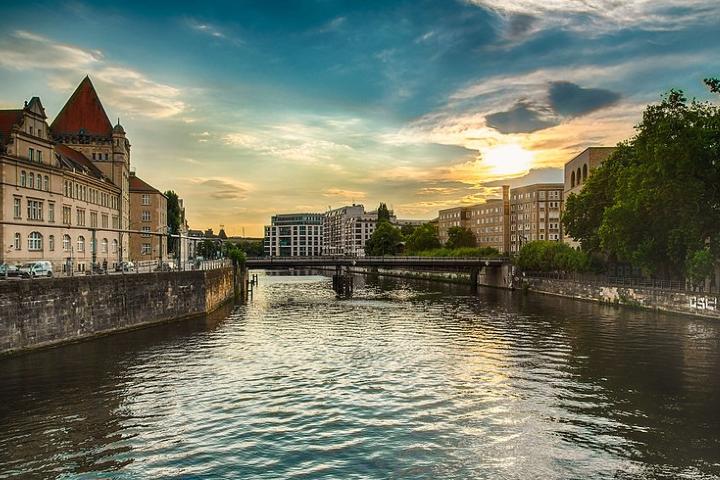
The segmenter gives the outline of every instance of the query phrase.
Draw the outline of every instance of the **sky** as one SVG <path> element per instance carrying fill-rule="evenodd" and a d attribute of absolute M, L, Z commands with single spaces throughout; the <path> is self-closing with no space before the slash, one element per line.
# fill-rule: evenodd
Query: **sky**
<path fill-rule="evenodd" d="M 588 146 L 613 145 L 632 136 L 643 110 L 671 88 L 683 89 L 690 98 L 709 99 L 701 79 L 720 75 L 720 2 L 714 0 L 465 0 L 354 1 L 324 0 L 289 1 L 127 2 L 17 2 L 3 6 L 0 22 L 0 108 L 17 108 L 34 95 L 41 98 L 51 121 L 85 75 L 91 78 L 113 123 L 119 118 L 132 144 L 131 164 L 141 178 L 163 191 L 173 189 L 184 199 L 191 229 L 224 228 L 229 235 L 262 236 L 262 228 L 275 213 L 319 212 L 358 202 L 372 210 L 385 201 L 400 218 L 431 219 L 444 207 L 476 204 L 497 196 L 499 186 L 562 180 L 562 165 Z"/>

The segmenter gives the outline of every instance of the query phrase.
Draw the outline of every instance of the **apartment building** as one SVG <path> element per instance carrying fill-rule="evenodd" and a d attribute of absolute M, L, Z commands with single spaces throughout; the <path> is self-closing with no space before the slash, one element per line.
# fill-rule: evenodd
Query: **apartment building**
<path fill-rule="evenodd" d="M 55 272 L 68 271 L 84 271 L 94 264 L 112 267 L 123 258 L 121 240 L 116 228 L 120 221 L 122 191 L 82 152 L 55 141 L 54 133 L 48 125 L 45 110 L 39 98 L 34 96 L 22 109 L 0 110 L 0 262 L 17 263 L 40 260 L 51 261 Z"/>
<path fill-rule="evenodd" d="M 563 205 L 563 199 L 564 183 L 541 183 L 510 189 L 510 252 L 515 253 L 519 252 L 523 244 L 532 241 L 541 240 L 562 241 L 562 228 L 560 218 Z"/>
<path fill-rule="evenodd" d="M 130 215 L 130 230 L 135 232 L 130 234 L 130 258 L 134 261 L 167 261 L 167 236 L 168 231 L 167 218 L 167 199 L 163 193 L 138 177 L 135 173 L 131 171 L 129 179 L 130 202 L 131 206 Z M 139 230 L 144 233 L 134 233 Z"/>
<path fill-rule="evenodd" d="M 582 189 L 593 170 L 600 166 L 615 150 L 615 147 L 589 147 L 576 156 L 565 164 L 564 169 L 564 199 L 566 200 L 570 195 L 579 193 Z M 564 234 L 564 242 L 575 248 L 579 246 L 579 243 Z"/>
<path fill-rule="evenodd" d="M 475 205 L 468 208 L 467 213 L 468 218 L 467 222 L 467 226 L 473 233 L 476 239 L 477 246 L 494 248 L 503 253 L 509 252 L 510 246 L 510 219 L 509 186 L 503 186 L 503 198 L 499 199 L 491 199 L 482 204 Z"/>
<path fill-rule="evenodd" d="M 264 238 L 263 243 L 265 256 L 317 256 L 322 255 L 323 241 L 323 225 L 324 215 L 317 213 L 294 213 L 292 214 L 281 214 L 272 216 L 270 225 L 264 227 Z"/>
<path fill-rule="evenodd" d="M 365 256 L 365 244 L 374 232 L 377 225 L 378 215 L 377 211 L 365 212 L 364 205 L 353 205 L 331 210 L 325 213 L 323 223 L 323 255 Z M 391 212 L 390 223 L 396 223 L 396 218 Z"/>
<path fill-rule="evenodd" d="M 448 230 L 453 227 L 469 227 L 469 211 L 468 207 L 454 207 L 448 209 L 440 210 L 438 216 L 438 235 L 440 243 L 443 245 L 448 241 Z"/>

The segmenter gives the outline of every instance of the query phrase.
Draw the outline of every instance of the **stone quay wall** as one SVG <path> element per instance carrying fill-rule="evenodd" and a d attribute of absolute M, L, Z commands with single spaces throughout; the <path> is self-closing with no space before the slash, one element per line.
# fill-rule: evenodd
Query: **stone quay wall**
<path fill-rule="evenodd" d="M 138 273 L 121 275 L 86 276 L 0 281 L 0 355 L 63 343 L 209 313 L 213 311 L 243 290 L 245 272 L 228 267 L 203 271 Z"/>
<path fill-rule="evenodd" d="M 541 278 L 525 278 L 524 283 L 528 291 L 590 301 L 635 307 L 674 313 L 720 319 L 720 305 L 718 296 L 714 294 L 670 291 L 650 288 L 624 287 L 587 283 L 576 281 Z"/>

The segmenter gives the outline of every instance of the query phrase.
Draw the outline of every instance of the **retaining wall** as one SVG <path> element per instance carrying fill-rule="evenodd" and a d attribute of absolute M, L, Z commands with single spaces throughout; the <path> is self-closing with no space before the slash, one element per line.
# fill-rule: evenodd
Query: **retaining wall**
<path fill-rule="evenodd" d="M 656 289 L 627 287 L 605 286 L 565 280 L 525 278 L 525 283 L 529 291 L 534 292 L 584 300 L 644 308 L 648 309 L 720 319 L 720 306 L 717 296 L 702 293 L 674 292 Z"/>
<path fill-rule="evenodd" d="M 236 279 L 232 267 L 205 271 L 136 273 L 124 275 L 80 276 L 65 278 L 46 278 L 30 280 L 0 280 L 0 355 L 62 343 L 208 313 L 234 297 L 235 280 L 242 287 L 242 279 Z"/>

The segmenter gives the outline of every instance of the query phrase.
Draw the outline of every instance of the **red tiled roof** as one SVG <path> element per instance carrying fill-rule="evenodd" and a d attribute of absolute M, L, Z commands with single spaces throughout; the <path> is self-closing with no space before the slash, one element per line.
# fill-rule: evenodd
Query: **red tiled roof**
<path fill-rule="evenodd" d="M 19 109 L 15 110 L 0 110 L 0 144 L 4 144 L 8 141 L 13 125 L 14 125 L 22 120 L 22 114 L 23 110 Z"/>
<path fill-rule="evenodd" d="M 89 173 L 98 178 L 104 178 L 103 174 L 84 154 L 65 145 L 58 143 L 55 146 L 55 152 L 60 155 L 70 160 L 79 166 L 87 170 Z"/>
<path fill-rule="evenodd" d="M 144 181 L 135 175 L 131 173 L 129 180 L 129 190 L 132 192 L 146 192 L 161 193 L 161 192 Z"/>
<path fill-rule="evenodd" d="M 82 81 L 53 122 L 51 128 L 54 135 L 74 135 L 83 130 L 85 135 L 110 137 L 112 133 L 112 126 L 90 79 L 86 76 Z"/>

